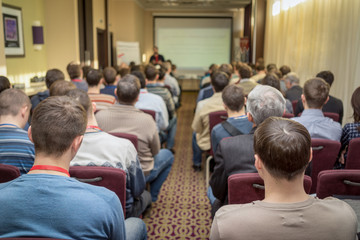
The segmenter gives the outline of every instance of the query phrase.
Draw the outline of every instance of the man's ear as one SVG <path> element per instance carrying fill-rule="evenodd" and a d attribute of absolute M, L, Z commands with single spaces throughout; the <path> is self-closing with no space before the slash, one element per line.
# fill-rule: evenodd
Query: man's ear
<path fill-rule="evenodd" d="M 258 172 L 262 171 L 263 167 L 263 164 L 258 154 L 255 154 L 254 156 L 255 160 L 255 164 L 254 162 L 255 168 L 256 168 Z"/>
<path fill-rule="evenodd" d="M 28 137 L 33 144 L 32 134 L 32 130 L 31 126 L 29 126 L 28 131 Z"/>
<path fill-rule="evenodd" d="M 158 80 L 159 78 L 159 74 L 157 74 L 155 78 L 155 80 Z"/>
<path fill-rule="evenodd" d="M 26 116 L 28 111 L 29 111 L 29 106 L 25 105 L 21 107 L 20 111 L 22 118 L 26 118 L 24 117 Z"/>
<path fill-rule="evenodd" d="M 84 136 L 82 135 L 78 135 L 80 136 L 76 136 L 72 143 L 71 147 L 75 154 L 73 155 L 75 155 L 80 147 Z"/>
<path fill-rule="evenodd" d="M 250 112 L 245 113 L 247 114 L 248 121 L 253 122 L 254 124 L 254 120 Z"/>
<path fill-rule="evenodd" d="M 96 111 L 96 103 L 94 102 L 92 102 L 92 110 L 94 114 Z"/>
<path fill-rule="evenodd" d="M 311 147 L 310 148 L 310 155 L 309 164 L 312 160 L 313 156 L 313 151 Z"/>
<path fill-rule="evenodd" d="M 302 103 L 304 104 L 306 101 L 306 99 L 303 93 L 301 96 Z"/>
<path fill-rule="evenodd" d="M 104 79 L 105 78 L 101 78 L 99 82 L 99 85 L 104 84 L 102 85 L 107 85 L 107 84 Z"/>
<path fill-rule="evenodd" d="M 115 96 L 117 96 L 117 88 L 115 88 L 114 91 Z"/>
<path fill-rule="evenodd" d="M 329 95 L 324 103 L 324 106 L 329 100 Z"/>

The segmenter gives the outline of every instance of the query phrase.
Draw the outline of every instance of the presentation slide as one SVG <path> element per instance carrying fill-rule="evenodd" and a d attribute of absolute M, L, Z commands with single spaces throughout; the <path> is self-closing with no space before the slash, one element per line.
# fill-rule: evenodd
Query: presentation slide
<path fill-rule="evenodd" d="M 198 72 L 200 74 L 207 70 L 210 65 L 214 63 L 219 64 L 226 63 L 230 63 L 231 53 L 231 35 L 232 23 L 231 18 L 155 18 L 155 43 L 159 48 L 159 53 L 164 55 L 165 59 L 171 59 L 173 63 L 177 65 L 179 72 L 188 73 Z"/>

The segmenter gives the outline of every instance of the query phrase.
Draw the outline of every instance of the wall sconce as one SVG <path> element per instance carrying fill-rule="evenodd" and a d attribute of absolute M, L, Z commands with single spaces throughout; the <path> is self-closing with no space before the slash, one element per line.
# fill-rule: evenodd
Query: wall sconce
<path fill-rule="evenodd" d="M 43 27 L 40 25 L 40 21 L 34 21 L 32 26 L 33 42 L 34 50 L 40 51 L 42 48 L 42 46 L 44 43 Z"/>

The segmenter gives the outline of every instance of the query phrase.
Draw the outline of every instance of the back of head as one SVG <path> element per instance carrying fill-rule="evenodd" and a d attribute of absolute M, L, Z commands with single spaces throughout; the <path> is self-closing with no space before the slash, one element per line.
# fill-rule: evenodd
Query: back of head
<path fill-rule="evenodd" d="M 112 67 L 106 67 L 103 72 L 105 82 L 109 85 L 113 84 L 115 82 L 117 74 L 116 70 Z"/>
<path fill-rule="evenodd" d="M 76 86 L 71 82 L 63 80 L 57 80 L 59 81 L 55 81 L 50 87 L 49 92 L 50 92 L 50 96 L 64 96 L 68 91 L 72 89 L 76 89 Z"/>
<path fill-rule="evenodd" d="M 158 73 L 158 71 L 154 65 L 150 64 L 148 64 L 145 68 L 145 75 L 146 79 L 150 80 L 148 81 L 152 81 L 156 80 L 156 77 Z"/>
<path fill-rule="evenodd" d="M 263 121 L 269 117 L 273 116 L 280 117 L 283 115 L 285 108 L 285 100 L 283 96 L 280 91 L 270 86 L 258 85 L 249 93 L 246 106 L 247 107 L 247 111 L 251 114 L 256 125 L 260 125 Z"/>
<path fill-rule="evenodd" d="M 298 76 L 295 72 L 291 72 L 289 73 L 285 76 L 284 80 L 289 82 L 291 85 L 295 84 L 299 84 L 300 82 L 300 80 Z"/>
<path fill-rule="evenodd" d="M 216 64 L 211 64 L 209 68 L 210 73 L 211 72 L 214 72 L 218 70 L 219 66 Z"/>
<path fill-rule="evenodd" d="M 354 92 L 352 95 L 351 101 L 351 105 L 353 109 L 353 117 L 355 122 L 360 122 L 360 87 L 358 87 Z M 359 130 L 360 132 L 360 127 Z"/>
<path fill-rule="evenodd" d="M 283 76 L 284 76 L 291 72 L 291 70 L 289 66 L 285 65 L 281 66 L 279 70 L 280 70 Z"/>
<path fill-rule="evenodd" d="M 267 72 L 269 72 L 277 70 L 277 68 L 276 64 L 272 63 L 271 63 L 267 65 L 266 68 Z"/>
<path fill-rule="evenodd" d="M 310 79 L 305 82 L 303 91 L 307 104 L 309 108 L 321 109 L 322 107 L 325 103 L 328 97 L 330 88 L 330 85 L 320 78 L 312 78 L 314 79 Z"/>
<path fill-rule="evenodd" d="M 66 96 L 68 96 L 72 98 L 81 104 L 81 105 L 85 110 L 86 111 L 88 116 L 92 114 L 92 103 L 88 95 L 84 90 L 78 89 L 72 89 L 66 93 Z"/>
<path fill-rule="evenodd" d="M 220 71 L 225 73 L 228 75 L 229 79 L 233 73 L 233 68 L 231 64 L 223 64 L 219 67 L 218 71 Z"/>
<path fill-rule="evenodd" d="M 0 93 L 0 116 L 16 116 L 19 112 L 23 106 L 28 106 L 29 112 L 31 108 L 31 103 L 29 98 L 22 90 L 16 89 L 6 89 Z"/>
<path fill-rule="evenodd" d="M 257 71 L 261 71 L 265 70 L 265 65 L 263 64 L 258 64 L 258 66 L 257 64 L 255 68 L 256 70 Z"/>
<path fill-rule="evenodd" d="M 269 73 L 271 74 L 267 74 L 261 81 L 261 84 L 264 85 L 272 86 L 273 87 L 280 91 L 280 82 L 278 78 L 275 74 Z"/>
<path fill-rule="evenodd" d="M 10 82 L 7 77 L 3 76 L 0 76 L 0 93 L 6 89 L 9 89 L 11 86 Z"/>
<path fill-rule="evenodd" d="M 222 92 L 222 98 L 224 103 L 231 111 L 238 112 L 244 107 L 245 100 L 245 96 L 243 88 L 237 85 L 233 84 L 226 86 L 225 88 Z"/>
<path fill-rule="evenodd" d="M 135 66 L 131 67 L 131 72 L 136 71 L 143 71 L 143 66 L 141 65 L 133 65 Z"/>
<path fill-rule="evenodd" d="M 65 80 L 65 77 L 62 71 L 58 69 L 51 69 L 47 71 L 45 78 L 46 85 L 49 90 L 50 87 L 55 81 L 60 80 Z"/>
<path fill-rule="evenodd" d="M 311 138 L 309 133 L 305 127 L 301 124 L 292 120 L 275 117 L 270 117 L 263 122 L 256 130 L 254 136 L 254 151 L 261 159 L 266 169 L 270 174 L 273 177 L 277 179 L 285 179 L 290 181 L 295 177 L 303 174 L 310 160 Z"/>
<path fill-rule="evenodd" d="M 221 92 L 229 83 L 229 77 L 226 73 L 219 71 L 216 72 L 211 74 L 211 83 L 216 93 L 217 92 Z"/>
<path fill-rule="evenodd" d="M 121 67 L 123 68 L 120 68 L 118 72 L 121 77 L 123 77 L 128 74 L 130 73 L 130 69 L 126 67 Z"/>
<path fill-rule="evenodd" d="M 69 75 L 70 79 L 74 79 L 82 77 L 81 76 L 81 66 L 79 64 L 72 62 L 67 65 L 67 71 Z"/>
<path fill-rule="evenodd" d="M 159 70 L 158 71 L 158 76 L 159 74 L 158 80 L 160 81 L 164 80 L 165 76 L 167 71 L 166 68 L 165 68 L 161 66 Z"/>
<path fill-rule="evenodd" d="M 128 74 L 121 79 L 119 81 L 117 85 L 117 94 L 119 102 L 120 103 L 130 105 L 134 104 L 139 94 L 140 88 L 140 82 L 139 80 L 136 76 Z"/>
<path fill-rule="evenodd" d="M 85 133 L 87 122 L 86 110 L 75 100 L 67 96 L 58 96 L 56 97 L 50 97 L 41 102 L 35 109 L 32 118 L 31 126 L 32 132 L 32 137 L 35 148 L 35 152 L 57 157 L 61 156 L 71 145 L 75 137 L 82 135 Z"/>
<path fill-rule="evenodd" d="M 93 87 L 98 85 L 103 76 L 100 70 L 95 69 L 91 69 L 88 73 L 86 77 L 86 80 L 89 86 L 89 87 Z"/>
<path fill-rule="evenodd" d="M 162 66 L 165 70 L 166 73 L 170 68 L 171 70 L 171 63 L 168 61 L 164 61 L 166 62 L 162 63 Z"/>
<path fill-rule="evenodd" d="M 244 79 L 250 78 L 252 75 L 252 71 L 250 67 L 247 65 L 242 63 L 238 65 L 238 71 L 241 78 Z"/>
<path fill-rule="evenodd" d="M 329 84 L 330 88 L 334 80 L 334 76 L 332 72 L 330 71 L 323 71 L 319 72 L 316 76 L 317 78 L 321 78 L 326 81 Z"/>
<path fill-rule="evenodd" d="M 86 78 L 87 75 L 90 70 L 93 69 L 91 66 L 83 66 L 82 68 L 83 76 Z"/>
<path fill-rule="evenodd" d="M 131 72 L 131 75 L 133 75 L 137 77 L 139 79 L 141 88 L 145 88 L 146 87 L 146 83 L 144 74 L 140 71 L 135 71 Z"/>

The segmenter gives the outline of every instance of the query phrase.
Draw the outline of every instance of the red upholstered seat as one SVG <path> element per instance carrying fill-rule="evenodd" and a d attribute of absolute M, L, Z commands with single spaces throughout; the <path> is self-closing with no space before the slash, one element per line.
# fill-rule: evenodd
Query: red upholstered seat
<path fill-rule="evenodd" d="M 319 173 L 316 193 L 318 198 L 324 198 L 329 196 L 338 195 L 350 195 L 352 196 L 356 195 L 360 196 L 360 170 L 326 170 Z"/>
<path fill-rule="evenodd" d="M 136 149 L 137 151 L 138 147 L 138 139 L 136 135 L 126 133 L 114 132 L 107 132 L 110 134 L 117 137 L 121 138 L 125 138 L 131 141 Z"/>
<path fill-rule="evenodd" d="M 294 117 L 294 114 L 290 113 L 284 113 L 282 117 L 284 118 L 288 118 L 289 119 Z"/>
<path fill-rule="evenodd" d="M 339 122 L 339 114 L 337 113 L 327 112 L 323 112 L 324 116 L 332 119 L 337 122 Z"/>
<path fill-rule="evenodd" d="M 156 112 L 152 110 L 144 109 L 139 109 L 142 111 L 145 113 L 146 113 L 152 116 L 155 121 L 156 113 Z"/>
<path fill-rule="evenodd" d="M 228 200 L 229 204 L 240 204 L 249 203 L 253 201 L 260 200 L 264 199 L 265 195 L 264 186 L 264 180 L 260 177 L 258 173 L 240 173 L 238 174 L 234 174 L 228 177 Z M 312 181 L 310 177 L 305 175 L 304 178 L 304 188 L 306 193 L 310 192 Z"/>
<path fill-rule="evenodd" d="M 0 164 L 0 183 L 2 183 L 10 181 L 15 179 L 20 176 L 20 172 L 18 168 L 12 165 L 2 164 Z"/>
<path fill-rule="evenodd" d="M 126 173 L 121 169 L 108 167 L 88 166 L 73 166 L 69 168 L 70 176 L 82 182 L 97 186 L 101 186 L 106 188 L 116 193 L 120 200 L 123 208 L 124 216 L 125 216 L 126 191 Z"/>
<path fill-rule="evenodd" d="M 360 138 L 355 138 L 350 141 L 348 148 L 348 152 L 346 162 L 345 169 L 360 169 Z"/>
<path fill-rule="evenodd" d="M 295 100 L 290 103 L 292 103 L 293 111 L 295 112 L 297 106 L 298 100 Z"/>

